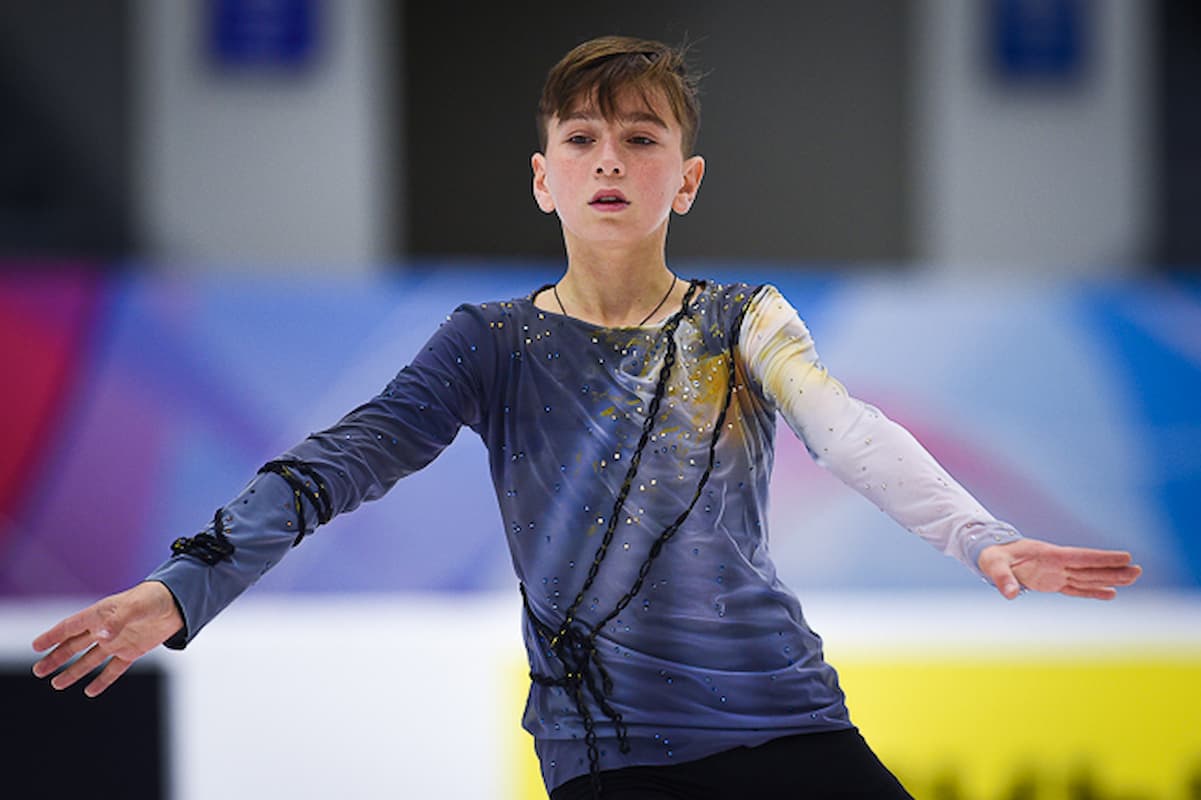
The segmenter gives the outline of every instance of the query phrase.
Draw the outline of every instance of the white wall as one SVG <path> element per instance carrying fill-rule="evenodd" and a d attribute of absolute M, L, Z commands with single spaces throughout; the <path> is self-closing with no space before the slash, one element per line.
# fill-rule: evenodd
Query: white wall
<path fill-rule="evenodd" d="M 1053 267 L 1057 273 L 1094 274 L 1125 271 L 1147 253 L 1151 213 L 1150 92 L 1151 4 L 1124 0 L 1096 0 L 1091 5 L 1090 61 L 1083 85 L 1073 90 L 1004 87 L 991 80 L 985 65 L 987 3 L 982 0 L 920 0 L 915 27 L 915 179 L 913 183 L 918 258 L 952 274 L 980 273 L 990 268 L 1034 273 Z"/>
<path fill-rule="evenodd" d="M 133 49 L 137 86 L 138 220 L 155 266 L 170 270 L 239 268 L 252 263 L 255 270 L 334 269 L 349 272 L 367 271 L 389 254 L 389 243 L 403 243 L 403 233 L 393 229 L 392 188 L 402 147 L 394 140 L 390 121 L 393 42 L 385 38 L 397 29 L 387 21 L 391 5 L 384 0 L 346 0 L 316 4 L 320 14 L 320 56 L 304 75 L 230 75 L 214 70 L 205 57 L 203 14 L 210 4 L 185 0 L 141 0 L 136 6 Z"/>
<path fill-rule="evenodd" d="M 532 754 L 532 740 L 519 726 L 529 674 L 521 639 L 521 601 L 515 590 L 502 598 L 440 595 L 274 596 L 243 598 L 206 629 L 181 653 L 158 648 L 144 658 L 166 672 L 170 795 L 174 800 L 347 797 L 362 800 L 405 798 L 481 799 L 510 797 L 521 749 Z M 90 602 L 82 597 L 78 602 L 28 603 L 0 602 L 0 661 L 33 666 L 32 638 L 59 619 Z"/>
<path fill-rule="evenodd" d="M 168 675 L 172 796 L 175 800 L 287 798 L 515 798 L 524 753 L 532 752 L 532 740 L 519 726 L 528 678 L 520 630 L 522 609 L 516 591 L 502 595 L 256 596 L 253 590 L 206 628 L 184 653 L 156 649 L 150 656 Z M 932 658 L 963 656 L 998 660 L 1023 657 L 1130 658 L 1177 653 L 1191 658 L 1201 651 L 1201 607 L 1194 596 L 1128 591 L 1112 603 L 1076 601 L 1063 597 L 1030 595 L 1010 604 L 984 587 L 970 593 L 850 594 L 805 593 L 805 617 L 823 636 L 828 654 Z M 35 657 L 28 644 L 39 633 L 86 602 L 0 603 L 0 659 L 32 665 Z"/>

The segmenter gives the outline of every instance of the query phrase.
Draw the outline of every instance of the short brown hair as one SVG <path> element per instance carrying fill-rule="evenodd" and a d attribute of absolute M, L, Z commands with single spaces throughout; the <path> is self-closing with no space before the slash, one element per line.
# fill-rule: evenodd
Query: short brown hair
<path fill-rule="evenodd" d="M 690 73 L 685 62 L 685 47 L 674 48 L 657 41 L 621 36 L 606 36 L 584 42 L 570 51 L 549 71 L 538 107 L 537 123 L 541 150 L 546 151 L 549 122 L 552 116 L 564 117 L 573 112 L 581 101 L 594 99 L 603 118 L 610 120 L 617 116 L 617 101 L 623 91 L 631 89 L 640 93 L 649 106 L 648 92 L 661 91 L 682 129 L 682 148 L 685 156 L 691 153 L 700 123 L 700 106 L 697 94 L 697 77 Z"/>

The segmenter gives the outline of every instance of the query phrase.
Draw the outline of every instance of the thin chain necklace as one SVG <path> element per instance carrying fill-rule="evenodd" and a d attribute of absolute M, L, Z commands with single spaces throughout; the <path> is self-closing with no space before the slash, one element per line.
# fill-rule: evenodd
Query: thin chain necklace
<path fill-rule="evenodd" d="M 640 327 L 646 324 L 663 306 L 670 296 L 678 281 L 678 277 L 673 272 L 673 279 L 666 293 L 655 307 L 651 310 L 649 314 L 638 323 L 635 327 Z M 552 284 L 552 291 L 555 299 L 560 308 L 561 312 L 564 316 L 569 316 L 559 295 L 556 284 Z"/>

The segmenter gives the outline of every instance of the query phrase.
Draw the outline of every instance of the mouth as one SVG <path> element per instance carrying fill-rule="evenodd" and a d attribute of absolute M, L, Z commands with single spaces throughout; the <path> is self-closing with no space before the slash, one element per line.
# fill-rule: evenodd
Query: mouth
<path fill-rule="evenodd" d="M 589 203 L 590 206 L 606 210 L 614 210 L 628 206 L 629 202 L 620 191 L 613 189 L 604 189 L 595 193 Z"/>

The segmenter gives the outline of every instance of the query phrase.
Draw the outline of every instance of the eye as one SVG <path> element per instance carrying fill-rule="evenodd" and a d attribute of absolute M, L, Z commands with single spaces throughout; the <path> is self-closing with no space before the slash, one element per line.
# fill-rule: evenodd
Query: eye
<path fill-rule="evenodd" d="M 656 144 L 656 141 L 650 137 L 639 135 L 631 137 L 628 141 L 632 144 L 643 146 L 647 146 Z"/>
<path fill-rule="evenodd" d="M 574 145 L 583 145 L 590 144 L 593 140 L 592 138 L 584 134 L 575 134 L 566 138 L 566 143 Z"/>

